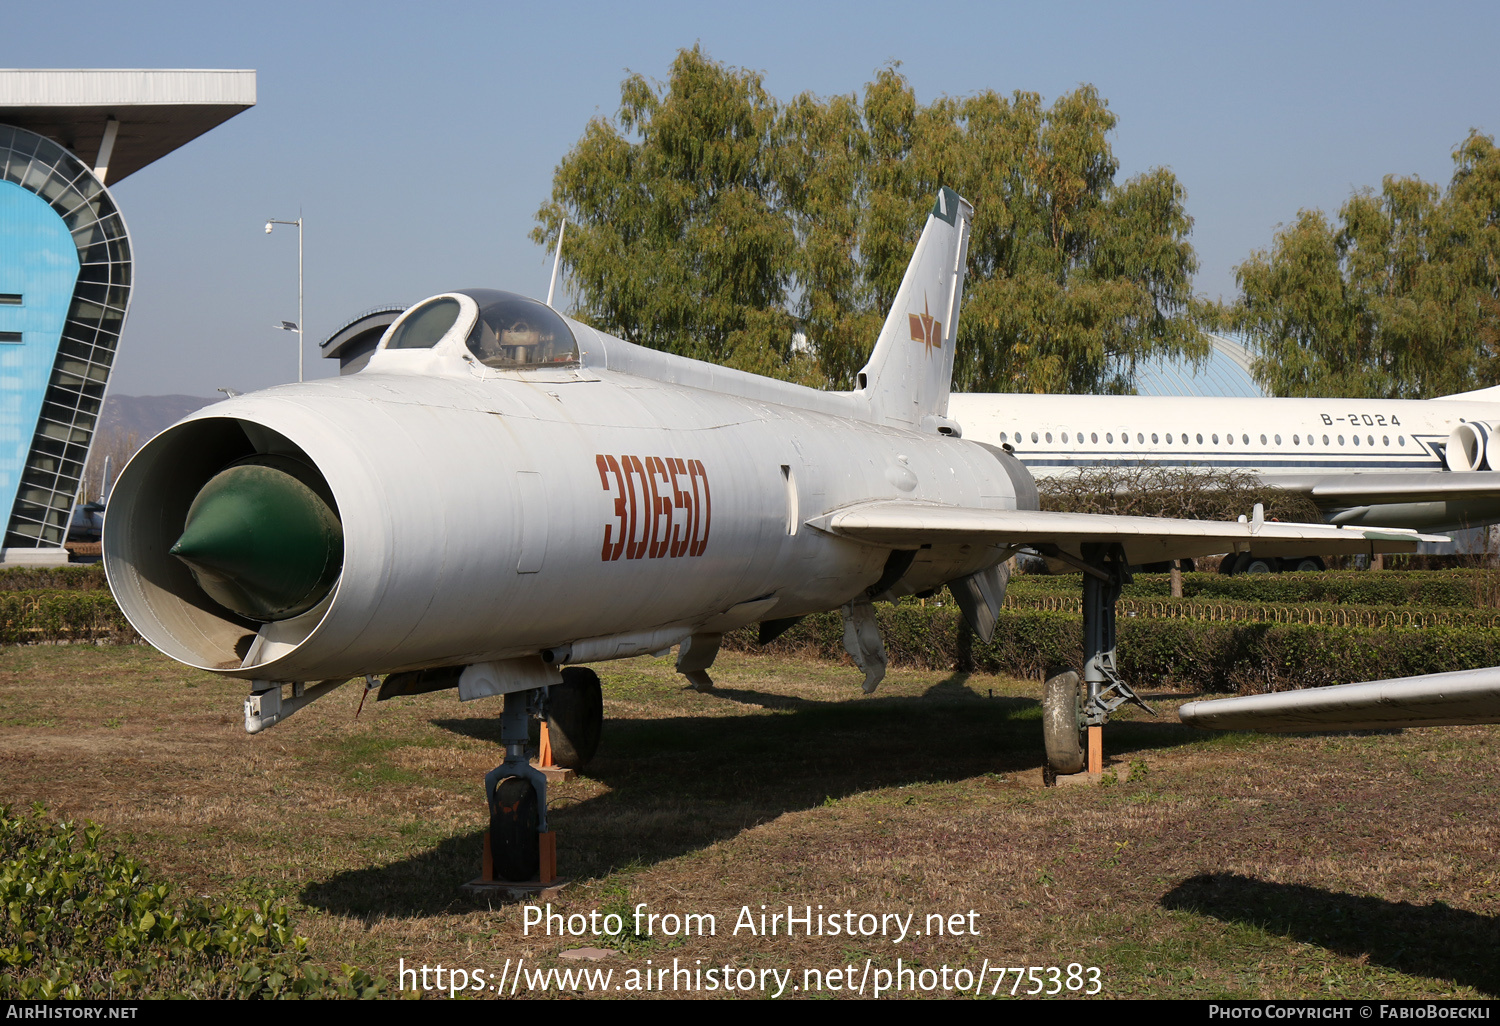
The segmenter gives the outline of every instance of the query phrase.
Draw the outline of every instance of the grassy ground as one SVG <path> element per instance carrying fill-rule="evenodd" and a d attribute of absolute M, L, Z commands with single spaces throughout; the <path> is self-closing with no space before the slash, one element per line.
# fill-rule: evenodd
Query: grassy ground
<path fill-rule="evenodd" d="M 354 683 L 259 737 L 243 734 L 240 687 L 185 669 L 142 646 L 0 649 L 0 802 L 44 802 L 59 815 L 96 820 L 161 878 L 214 898 L 266 885 L 285 897 L 319 961 L 352 963 L 395 980 L 398 962 L 498 971 L 511 958 L 544 969 L 563 951 L 594 943 L 623 953 L 597 965 L 623 972 L 667 965 L 792 970 L 798 986 L 806 969 L 911 967 L 1098 966 L 1103 994 L 1169 997 L 1500 996 L 1500 897 L 1497 726 L 1293 738 L 1206 735 L 1177 725 L 1172 709 L 1189 695 L 1158 695 L 1159 718 L 1128 711 L 1106 730 L 1107 754 L 1135 771 L 1129 781 L 1099 788 L 1041 788 L 1037 684 L 975 675 L 894 671 L 875 698 L 863 698 L 850 667 L 735 654 L 720 657 L 713 695 L 684 691 L 666 659 L 605 665 L 606 741 L 586 776 L 550 791 L 562 872 L 576 880 L 552 905 L 561 914 L 632 911 L 714 914 L 716 936 L 574 937 L 523 934 L 521 907 L 467 898 L 457 888 L 477 871 L 484 810 L 480 779 L 498 760 L 498 701 L 459 704 L 451 692 L 367 705 L 357 721 Z M 761 907 L 916 916 L 910 928 L 924 931 L 927 914 L 961 915 L 961 935 L 888 937 L 734 935 L 741 907 Z"/>

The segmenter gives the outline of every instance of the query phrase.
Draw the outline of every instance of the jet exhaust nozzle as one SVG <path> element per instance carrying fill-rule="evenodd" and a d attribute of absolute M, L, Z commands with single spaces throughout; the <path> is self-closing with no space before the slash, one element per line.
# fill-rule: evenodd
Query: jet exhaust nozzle
<path fill-rule="evenodd" d="M 252 620 L 267 622 L 289 619 L 313 608 L 326 596 L 338 578 L 343 563 L 343 533 L 336 506 L 320 474 L 300 461 L 286 455 L 260 454 L 237 461 L 213 476 L 198 492 L 188 511 L 182 533 L 168 551 L 187 567 L 203 592 L 226 609 Z"/>
<path fill-rule="evenodd" d="M 1474 421 L 1459 424 L 1450 434 L 1446 450 L 1446 462 L 1449 470 L 1455 472 L 1465 472 L 1496 469 L 1500 454 L 1497 450 L 1497 444 L 1500 440 L 1500 430 L 1495 426 Z"/>

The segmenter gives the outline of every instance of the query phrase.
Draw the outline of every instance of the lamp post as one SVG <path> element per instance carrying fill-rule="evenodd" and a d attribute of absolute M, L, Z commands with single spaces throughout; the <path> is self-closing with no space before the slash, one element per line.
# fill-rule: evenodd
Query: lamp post
<path fill-rule="evenodd" d="M 275 224 L 294 225 L 298 228 L 298 320 L 295 326 L 283 320 L 276 328 L 286 330 L 296 333 L 298 341 L 298 382 L 304 381 L 304 328 L 305 324 L 303 305 L 304 285 L 303 266 L 303 220 L 299 213 L 299 218 L 293 221 L 274 219 L 268 219 L 265 225 L 265 233 L 270 235 Z"/>

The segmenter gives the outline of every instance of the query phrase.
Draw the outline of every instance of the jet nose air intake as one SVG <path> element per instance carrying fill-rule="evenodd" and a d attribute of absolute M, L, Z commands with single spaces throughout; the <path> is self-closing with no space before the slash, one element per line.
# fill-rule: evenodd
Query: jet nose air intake
<path fill-rule="evenodd" d="M 281 455 L 257 455 L 234 463 L 211 478 L 198 493 L 187 513 L 183 531 L 169 552 L 187 565 L 198 585 L 214 601 L 234 612 L 258 621 L 286 620 L 310 610 L 325 598 L 340 574 L 343 560 L 343 532 L 336 506 L 319 474 L 301 461 Z"/>

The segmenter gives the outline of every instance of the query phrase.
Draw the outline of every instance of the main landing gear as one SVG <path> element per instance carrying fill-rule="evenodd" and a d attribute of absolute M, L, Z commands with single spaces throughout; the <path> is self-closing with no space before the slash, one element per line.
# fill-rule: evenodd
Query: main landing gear
<path fill-rule="evenodd" d="M 1050 787 L 1060 775 L 1102 772 L 1102 727 L 1111 712 L 1130 701 L 1155 716 L 1155 712 L 1120 678 L 1116 666 L 1115 605 L 1123 585 L 1131 580 L 1123 549 L 1118 544 L 1090 543 L 1081 546 L 1082 560 L 1057 550 L 1046 553 L 1084 570 L 1083 635 L 1083 677 L 1071 670 L 1054 675 L 1046 682 L 1043 700 L 1043 717 L 1046 758 L 1043 778 Z"/>
<path fill-rule="evenodd" d="M 489 811 L 488 858 L 493 881 L 549 883 L 555 876 L 555 844 L 547 823 L 546 776 L 528 760 L 527 745 L 531 717 L 546 720 L 556 765 L 579 769 L 595 755 L 602 732 L 602 697 L 598 675 L 583 666 L 562 669 L 562 684 L 507 693 L 501 723 L 501 740 L 505 750 L 505 761 L 485 776 L 485 793 Z"/>

